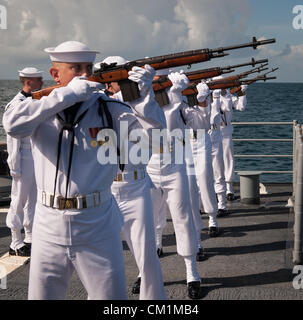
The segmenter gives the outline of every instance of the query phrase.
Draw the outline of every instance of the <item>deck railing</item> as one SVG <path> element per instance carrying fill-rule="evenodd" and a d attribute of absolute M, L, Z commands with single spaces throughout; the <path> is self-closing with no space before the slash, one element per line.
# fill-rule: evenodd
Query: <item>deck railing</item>
<path fill-rule="evenodd" d="M 236 142 L 242 141 L 247 142 L 253 142 L 251 141 L 258 142 L 293 142 L 293 151 L 295 149 L 294 144 L 295 146 L 295 126 L 297 123 L 296 119 L 292 122 L 232 122 L 232 125 L 246 125 L 244 126 L 250 125 L 254 126 L 267 125 L 293 125 L 293 138 L 285 139 L 278 139 L 280 138 L 275 139 L 271 138 L 272 139 L 264 138 L 259 139 L 249 138 L 240 138 L 242 139 L 234 138 L 233 141 Z M 294 156 L 294 151 L 293 154 L 235 154 L 234 157 L 237 158 L 293 158 L 293 170 L 286 170 L 280 171 L 274 170 L 268 171 L 270 170 L 259 170 L 264 174 L 293 174 L 296 168 L 295 165 L 296 160 Z M 294 177 L 293 180 L 294 183 Z M 238 172 L 240 171 L 235 171 Z"/>
<path fill-rule="evenodd" d="M 295 119 L 293 122 L 232 122 L 233 125 L 293 125 L 293 139 L 249 139 L 245 138 L 241 139 L 233 139 L 233 141 L 244 141 L 248 142 L 252 141 L 281 142 L 293 142 L 293 154 L 272 154 L 268 155 L 262 154 L 247 154 L 243 155 L 235 154 L 235 158 L 292 158 L 293 160 L 292 166 L 294 170 L 290 171 L 265 171 L 259 170 L 263 173 L 274 174 L 280 174 L 284 173 L 293 175 L 293 189 L 294 211 L 294 236 L 293 259 L 293 264 L 303 264 L 303 125 L 299 124 Z"/>

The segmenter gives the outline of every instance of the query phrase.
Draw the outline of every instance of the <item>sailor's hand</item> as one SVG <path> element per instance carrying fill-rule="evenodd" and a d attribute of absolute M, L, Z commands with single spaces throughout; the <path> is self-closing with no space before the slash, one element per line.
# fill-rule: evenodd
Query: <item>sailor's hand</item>
<path fill-rule="evenodd" d="M 75 77 L 69 82 L 68 87 L 69 87 L 73 90 L 76 95 L 78 99 L 78 102 L 84 101 L 90 98 L 94 92 L 98 91 L 105 88 L 104 84 L 96 82 L 86 80 L 87 78 L 82 76 L 80 77 Z"/>
<path fill-rule="evenodd" d="M 202 82 L 200 83 L 196 86 L 196 87 L 198 91 L 197 98 L 198 102 L 202 102 L 207 98 L 210 93 L 210 90 L 206 83 Z"/>
<path fill-rule="evenodd" d="M 145 64 L 144 68 L 134 66 L 131 71 L 128 72 L 129 76 L 128 79 L 133 81 L 137 83 L 140 91 L 141 92 L 144 90 L 149 90 L 152 86 L 152 82 L 156 73 L 154 69 L 149 65 Z"/>
<path fill-rule="evenodd" d="M 221 94 L 221 89 L 218 89 L 214 90 L 212 94 L 213 96 L 213 98 L 219 98 Z"/>
<path fill-rule="evenodd" d="M 246 92 L 248 85 L 241 85 L 241 90 L 244 94 Z"/>
<path fill-rule="evenodd" d="M 180 73 L 178 72 L 173 72 L 168 75 L 168 79 L 172 82 L 172 87 L 170 88 L 174 91 L 180 91 L 180 92 L 188 87 L 190 82 L 188 78 L 185 73 L 181 71 Z"/>

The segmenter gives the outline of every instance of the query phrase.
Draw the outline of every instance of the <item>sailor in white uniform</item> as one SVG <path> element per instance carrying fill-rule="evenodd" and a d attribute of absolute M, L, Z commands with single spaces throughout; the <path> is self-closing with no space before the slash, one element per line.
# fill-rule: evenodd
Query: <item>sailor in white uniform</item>
<path fill-rule="evenodd" d="M 34 174 L 34 165 L 29 137 L 17 138 L 7 135 L 7 143 L 8 157 L 7 162 L 10 169 L 10 173 L 12 177 L 11 202 L 6 219 L 6 224 L 11 230 L 12 239 L 9 250 L 9 255 L 30 256 L 32 237 L 32 228 L 35 210 L 37 192 Z M 15 105 L 31 96 L 32 91 L 40 90 L 43 84 L 42 77 L 42 72 L 36 68 L 32 67 L 27 67 L 19 71 L 20 82 L 22 83 L 22 91 L 18 93 L 6 107 L 6 109 Z M 24 228 L 25 237 L 23 242 L 21 231 Z"/>
<path fill-rule="evenodd" d="M 163 107 L 167 125 L 167 130 L 163 137 L 163 147 L 154 152 L 148 165 L 147 170 L 155 187 L 152 192 L 155 225 L 156 241 L 160 236 L 162 239 L 162 232 L 166 223 L 166 217 L 163 213 L 167 203 L 173 222 L 175 233 L 178 254 L 184 258 L 186 269 L 186 274 L 188 289 L 188 296 L 191 298 L 200 298 L 200 277 L 196 268 L 196 255 L 198 250 L 197 245 L 196 233 L 191 206 L 188 181 L 184 156 L 184 137 L 182 132 L 184 127 L 180 113 L 183 103 L 182 94 L 182 90 L 188 87 L 189 81 L 184 74 L 181 78 L 173 73 L 167 76 L 172 83 L 172 87 L 166 90 L 168 97 L 169 103 Z"/>
<path fill-rule="evenodd" d="M 196 122 L 199 117 L 203 117 L 202 109 L 196 109 L 196 107 L 190 107 L 185 96 L 182 96 L 183 102 L 180 108 L 180 115 L 182 120 L 180 123 L 183 133 L 184 139 L 191 137 L 191 140 L 184 140 L 186 149 L 185 156 L 186 169 L 188 180 L 191 205 L 195 229 L 196 230 L 198 251 L 196 257 L 196 261 L 204 261 L 207 257 L 204 251 L 201 240 L 201 231 L 203 228 L 203 222 L 200 213 L 200 191 L 197 182 L 197 174 L 201 175 L 202 171 L 197 172 L 195 168 L 198 165 L 199 171 L 204 164 L 204 163 L 204 159 L 199 159 L 203 164 L 199 163 L 197 164 L 196 153 L 196 148 L 192 149 L 191 143 L 192 144 L 196 136 L 191 128 Z M 157 244 L 158 250 L 157 250 L 159 257 L 163 256 L 162 241 L 162 234 L 163 230 L 166 225 L 166 216 L 167 208 L 166 203 L 162 206 L 162 210 L 158 216 L 161 217 L 157 230 Z M 170 78 L 174 77 L 176 82 L 179 77 L 181 82 L 183 77 L 182 72 L 178 73 L 170 74 Z M 215 216 L 217 212 L 217 201 L 215 196 L 215 192 L 213 192 L 214 196 L 214 204 L 216 209 L 212 210 Z M 156 75 L 168 75 L 168 70 L 159 70 Z M 191 131 L 191 135 L 184 135 L 187 130 Z M 210 182 L 214 191 L 213 182 L 213 174 Z M 208 169 L 212 170 L 212 165 L 210 160 Z M 212 225 L 212 219 L 210 219 L 210 225 Z M 210 149 L 210 158 L 211 156 L 211 147 Z M 187 147 L 186 143 L 190 144 Z M 205 193 L 204 188 L 202 193 Z M 205 169 L 203 173 L 206 174 Z M 204 148 L 204 143 L 202 143 L 202 144 Z M 198 124 L 199 129 L 201 128 Z M 195 132 L 197 132 L 197 127 Z M 204 134 L 202 138 L 204 139 Z"/>
<path fill-rule="evenodd" d="M 214 237 L 218 235 L 218 223 L 216 217 L 218 209 L 218 204 L 214 187 L 214 177 L 212 163 L 212 145 L 209 133 L 211 127 L 210 122 L 211 107 L 210 98 L 210 94 L 211 92 L 208 87 L 203 81 L 197 85 L 198 94 L 197 98 L 199 105 L 193 107 L 191 112 L 195 114 L 188 123 L 191 128 L 191 145 L 195 163 L 196 177 L 204 212 L 208 214 L 209 218 L 208 225 L 209 236 Z M 197 134 L 203 130 L 201 137 Z"/>
<path fill-rule="evenodd" d="M 112 183 L 117 174 L 117 154 L 121 143 L 117 137 L 126 136 L 134 128 L 141 127 L 138 122 L 154 112 L 155 104 L 149 78 L 153 76 L 148 70 L 132 71 L 132 79 L 139 83 L 141 97 L 133 102 L 131 108 L 116 101 L 99 92 L 105 86 L 84 79 L 92 73 L 93 63 L 97 52 L 91 50 L 85 45 L 76 41 L 67 41 L 54 48 L 45 49 L 53 63 L 50 73 L 55 81 L 64 86 L 53 90 L 50 95 L 39 100 L 28 99 L 7 109 L 4 114 L 3 125 L 8 134 L 18 138 L 31 136 L 36 180 L 38 191 L 34 224 L 29 283 L 29 299 L 64 299 L 73 270 L 77 271 L 90 299 L 127 299 L 122 244 L 120 233 L 123 222 L 123 218 L 111 190 Z M 91 131 L 101 128 L 96 138 L 91 135 Z M 125 121 L 128 128 L 120 127 L 120 121 Z"/>
<path fill-rule="evenodd" d="M 232 105 L 231 97 L 225 90 L 224 94 L 220 94 L 224 92 L 220 89 L 212 91 L 212 95 L 213 101 L 211 107 L 211 125 L 210 136 L 212 144 L 212 158 L 213 168 L 215 183 L 215 191 L 217 196 L 218 202 L 218 212 L 217 217 L 224 216 L 227 214 L 226 205 L 226 184 L 224 174 L 223 145 L 222 147 L 222 135 L 220 130 L 221 114 L 221 109 L 227 110 L 231 111 Z M 220 79 L 223 77 L 219 76 L 212 79 L 214 80 Z"/>
<path fill-rule="evenodd" d="M 192 121 L 197 117 L 195 107 L 188 106 L 187 100 L 185 96 L 183 96 L 183 107 L 181 111 L 181 115 L 184 125 L 184 131 L 191 131 L 191 135 L 186 136 L 191 139 L 190 141 L 185 139 L 185 145 L 186 149 L 185 156 L 186 168 L 188 179 L 191 204 L 194 222 L 197 238 L 197 243 L 198 251 L 196 257 L 196 261 L 203 261 L 207 258 L 202 245 L 201 238 L 201 232 L 203 228 L 203 223 L 200 212 L 200 193 L 196 177 L 198 172 L 196 170 L 196 164 L 191 145 L 192 140 L 194 137 L 193 131 L 190 126 Z"/>
<path fill-rule="evenodd" d="M 228 201 L 234 201 L 234 194 L 233 185 L 235 173 L 234 172 L 234 152 L 233 143 L 232 139 L 233 127 L 231 123 L 232 119 L 232 109 L 230 110 L 221 109 L 221 123 L 220 127 L 222 135 L 223 154 L 224 164 L 224 172 L 226 184 L 226 196 Z M 232 95 L 232 101 L 233 109 L 240 111 L 244 111 L 247 103 L 246 98 L 246 93 L 247 85 L 242 85 L 240 93 L 236 96 L 237 95 Z"/>
<path fill-rule="evenodd" d="M 134 294 L 140 293 L 140 300 L 159 300 L 166 299 L 161 267 L 159 259 L 157 255 L 156 248 L 153 215 L 153 207 L 150 190 L 151 186 L 151 181 L 146 171 L 146 161 L 134 162 L 131 156 L 137 140 L 135 137 L 130 136 L 125 150 L 121 147 L 120 154 L 120 159 L 127 154 L 129 158 L 120 163 L 118 173 L 112 185 L 112 192 L 115 197 L 124 219 L 124 224 L 122 231 L 129 248 L 135 258 L 138 268 L 140 272 L 137 280 L 134 284 L 132 290 Z M 150 113 L 150 117 L 144 119 L 148 127 L 144 126 L 147 139 L 152 136 L 151 128 L 162 129 L 166 127 L 166 121 L 163 111 L 159 106 L 155 106 L 154 114 Z M 111 93 L 113 98 L 123 102 L 123 98 L 118 83 L 108 83 L 105 88 Z M 110 56 L 101 62 L 108 64 L 115 63 L 118 65 L 126 64 L 127 60 L 119 56 Z M 148 153 L 152 147 L 152 143 L 148 143 Z"/>

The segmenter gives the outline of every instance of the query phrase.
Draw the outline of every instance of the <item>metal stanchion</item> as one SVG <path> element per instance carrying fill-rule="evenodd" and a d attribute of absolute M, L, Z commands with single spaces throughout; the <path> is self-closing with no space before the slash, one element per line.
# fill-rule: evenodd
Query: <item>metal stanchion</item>
<path fill-rule="evenodd" d="M 298 125 L 296 135 L 296 150 L 298 151 L 297 160 L 296 167 L 297 165 L 296 171 L 296 175 L 297 175 L 296 179 L 295 196 L 295 204 L 294 209 L 295 213 L 294 234 L 294 239 L 293 262 L 294 264 L 298 265 L 303 263 L 303 243 L 302 239 L 303 233 L 303 142 L 302 129 L 302 125 Z"/>
<path fill-rule="evenodd" d="M 296 120 L 294 120 L 293 123 L 293 197 L 295 197 L 296 179 L 297 161 L 297 147 L 296 140 L 297 134 L 298 124 Z"/>

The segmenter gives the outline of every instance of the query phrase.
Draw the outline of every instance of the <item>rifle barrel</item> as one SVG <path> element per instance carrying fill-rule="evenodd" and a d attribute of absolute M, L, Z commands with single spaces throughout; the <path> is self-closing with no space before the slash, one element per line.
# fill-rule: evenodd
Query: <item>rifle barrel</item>
<path fill-rule="evenodd" d="M 209 50 L 213 53 L 215 52 L 220 53 L 226 51 L 234 50 L 236 49 L 249 47 L 253 47 L 253 49 L 256 49 L 258 46 L 263 45 L 269 44 L 271 43 L 275 43 L 276 41 L 274 38 L 265 40 L 256 40 L 256 37 L 253 37 L 252 42 L 238 45 L 232 46 L 222 47 Z"/>
<path fill-rule="evenodd" d="M 252 60 L 250 62 L 246 63 L 239 64 L 225 67 L 221 68 L 224 69 L 230 69 L 237 68 L 250 65 L 255 66 L 256 64 L 260 64 L 267 63 L 268 61 L 268 59 L 263 59 L 255 61 L 253 57 Z"/>
<path fill-rule="evenodd" d="M 277 77 L 267 77 L 263 75 L 264 76 L 261 76 L 254 78 L 251 79 L 241 80 L 242 83 L 249 83 L 260 80 L 265 80 L 263 81 L 277 79 Z"/>

